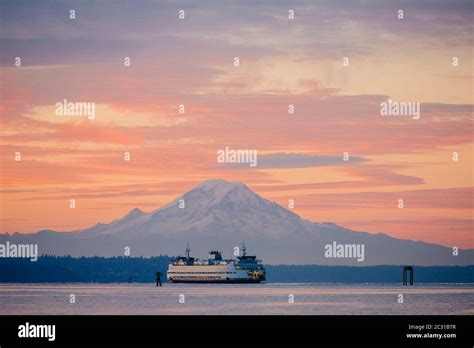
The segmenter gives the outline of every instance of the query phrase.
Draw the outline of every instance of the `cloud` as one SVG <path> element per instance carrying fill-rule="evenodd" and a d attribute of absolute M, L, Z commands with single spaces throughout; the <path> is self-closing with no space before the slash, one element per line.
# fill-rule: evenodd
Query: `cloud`
<path fill-rule="evenodd" d="M 165 191 L 161 183 L 180 180 L 198 182 L 212 177 L 244 182 L 275 197 L 296 193 L 310 194 L 336 192 L 343 194 L 321 207 L 335 210 L 335 216 L 363 203 L 344 193 L 372 190 L 377 191 L 412 188 L 465 186 L 472 182 L 471 149 L 473 131 L 471 67 L 472 29 L 472 0 L 437 1 L 315 1 L 309 0 L 266 2 L 193 0 L 178 4 L 174 1 L 139 1 L 138 6 L 130 1 L 42 1 L 4 0 L 3 7 L 0 60 L 2 79 L 0 150 L 1 183 L 8 191 L 1 202 L 9 219 L 36 210 L 35 225 L 48 221 L 47 210 L 72 193 L 90 202 L 86 209 L 100 209 L 105 202 L 121 205 L 134 200 L 153 205 L 153 196 L 179 194 L 188 188 L 184 183 Z M 258 168 L 217 167 L 215 150 L 226 147 L 258 150 Z M 95 120 L 58 120 L 51 106 L 62 100 L 96 102 L 98 113 Z M 398 101 L 421 101 L 421 120 L 379 117 L 379 104 L 389 98 Z M 462 210 L 471 203 L 463 199 L 438 195 L 424 199 L 410 196 L 410 201 L 422 205 L 441 200 L 443 213 L 450 214 L 449 207 Z M 51 221 L 59 218 L 61 224 L 84 223 L 84 217 L 60 216 L 53 211 Z M 121 183 L 159 183 L 155 186 L 121 187 Z M 180 5 L 187 11 L 184 22 L 176 17 Z M 73 22 L 66 17 L 70 8 L 75 8 L 78 16 Z M 395 20 L 397 9 L 405 9 L 405 21 Z M 290 4 L 296 13 L 295 21 L 288 21 L 287 15 Z M 462 159 L 453 165 L 450 155 L 459 150 Z M 460 67 L 452 68 L 450 57 L 459 55 Z M 22 56 L 22 68 L 12 67 L 15 56 Z M 341 57 L 350 56 L 350 67 L 341 67 Z M 373 200 L 369 208 L 376 207 L 384 198 L 370 196 Z M 132 162 L 123 162 L 123 151 L 132 153 Z M 177 114 L 178 104 L 186 105 L 186 115 Z M 238 70 L 232 64 L 234 55 L 242 59 Z M 124 68 L 123 57 L 130 56 L 132 65 Z M 14 152 L 22 153 L 22 162 L 14 162 Z M 349 152 L 352 160 L 343 163 L 342 153 Z M 288 104 L 295 105 L 295 114 L 288 114 Z M 118 188 L 102 188 L 104 181 Z M 63 192 L 50 192 L 51 187 L 60 188 Z M 312 204 L 302 197 L 298 204 Z M 90 215 L 88 221 L 95 222 L 98 217 Z M 114 216 L 112 205 L 110 211 L 100 211 Z"/>
<path fill-rule="evenodd" d="M 391 192 L 356 192 L 334 193 L 302 194 L 299 199 L 299 204 L 303 206 L 307 206 L 313 209 L 347 209 L 358 208 L 381 209 L 392 209 L 396 206 L 398 199 L 403 198 L 406 209 L 416 209 L 420 210 L 425 209 L 453 209 L 468 210 L 472 208 L 472 198 L 474 191 L 474 187 L 461 187 L 459 188 L 437 189 L 422 189 L 406 190 Z M 383 215 L 374 214 L 374 220 L 381 219 L 388 219 Z"/>
<path fill-rule="evenodd" d="M 270 154 L 258 155 L 258 168 L 266 169 L 271 168 L 304 168 L 326 166 L 333 166 L 346 165 L 354 163 L 359 163 L 367 161 L 367 159 L 355 156 L 350 158 L 350 161 L 344 161 L 342 156 L 330 156 L 306 154 L 290 153 L 276 153 Z"/>

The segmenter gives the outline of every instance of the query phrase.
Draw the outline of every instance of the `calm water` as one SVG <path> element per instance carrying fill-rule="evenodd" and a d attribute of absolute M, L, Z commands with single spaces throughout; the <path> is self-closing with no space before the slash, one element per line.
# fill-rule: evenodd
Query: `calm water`
<path fill-rule="evenodd" d="M 202 285 L 178 284 L 165 284 L 160 288 L 150 284 L 18 284 L 7 285 L 3 284 L 0 288 L 0 314 L 162 314 L 166 315 L 181 314 L 293 314 L 342 314 L 346 315 L 363 314 L 441 314 L 450 315 L 455 314 L 474 315 L 474 286 L 465 284 L 445 285 L 441 284 L 427 285 L 419 285 L 411 288 L 394 285 L 348 285 L 302 284 Z M 70 294 L 76 294 L 76 304 L 69 303 Z M 404 295 L 404 303 L 400 305 L 397 301 L 399 293 Z M 293 304 L 288 303 L 289 294 L 293 294 L 295 300 Z M 185 304 L 179 303 L 180 294 L 184 294 Z"/>

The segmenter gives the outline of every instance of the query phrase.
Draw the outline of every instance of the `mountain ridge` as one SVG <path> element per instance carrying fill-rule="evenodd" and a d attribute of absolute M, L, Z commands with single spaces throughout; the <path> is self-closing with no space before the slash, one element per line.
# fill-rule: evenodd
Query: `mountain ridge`
<path fill-rule="evenodd" d="M 109 223 L 100 223 L 88 228 L 70 231 L 66 233 L 49 230 L 42 230 L 32 234 L 0 234 L 0 243 L 4 241 L 37 243 L 42 254 L 82 256 L 121 256 L 125 247 L 129 247 L 133 255 L 150 256 L 164 254 L 179 254 L 189 241 L 198 256 L 203 256 L 210 248 L 221 248 L 227 256 L 232 256 L 233 248 L 244 242 L 267 263 L 347 265 L 406 264 L 427 265 L 465 265 L 474 264 L 474 249 L 460 249 L 458 256 L 454 256 L 451 249 L 436 244 L 394 238 L 383 233 L 375 234 L 351 230 L 330 222 L 319 223 L 307 220 L 287 209 L 256 194 L 243 183 L 217 179 L 205 181 L 161 207 L 146 213 L 138 208 L 132 209 L 124 216 Z M 334 242 L 341 245 L 350 244 L 363 244 L 366 253 L 363 264 L 352 258 L 326 258 L 324 247 Z"/>

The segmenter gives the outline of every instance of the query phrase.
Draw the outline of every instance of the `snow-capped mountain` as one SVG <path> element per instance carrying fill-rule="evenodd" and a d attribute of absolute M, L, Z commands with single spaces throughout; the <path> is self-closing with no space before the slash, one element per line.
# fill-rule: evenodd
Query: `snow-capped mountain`
<path fill-rule="evenodd" d="M 40 252 L 46 254 L 82 256 L 100 255 L 104 256 L 123 255 L 125 247 L 130 247 L 131 256 L 149 256 L 162 254 L 173 255 L 182 254 L 187 243 L 191 245 L 194 255 L 204 257 L 210 249 L 221 249 L 226 257 L 231 257 L 235 247 L 245 241 L 249 252 L 255 253 L 267 263 L 280 264 L 346 264 L 359 265 L 390 264 L 441 265 L 459 265 L 474 264 L 474 250 L 459 250 L 459 256 L 453 256 L 452 249 L 433 244 L 392 238 L 383 234 L 373 234 L 349 230 L 331 223 L 315 223 L 301 218 L 287 209 L 259 196 L 242 183 L 219 180 L 210 180 L 202 183 L 161 208 L 148 213 L 136 208 L 132 210 L 125 216 L 108 224 L 97 224 L 91 228 L 63 233 L 51 231 L 43 231 L 33 234 L 0 235 L 0 242 L 10 241 L 16 243 L 38 243 Z M 338 245 L 349 244 L 364 245 L 364 261 L 358 261 L 354 258 L 327 258 L 325 246 L 334 244 Z"/>

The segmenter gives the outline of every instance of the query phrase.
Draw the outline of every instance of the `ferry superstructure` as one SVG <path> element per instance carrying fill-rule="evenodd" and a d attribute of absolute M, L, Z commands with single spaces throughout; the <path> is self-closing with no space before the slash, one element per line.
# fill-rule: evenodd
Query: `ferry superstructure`
<path fill-rule="evenodd" d="M 207 260 L 200 260 L 190 256 L 190 249 L 188 244 L 185 257 L 178 256 L 174 262 L 169 265 L 167 275 L 168 281 L 174 283 L 259 283 L 265 280 L 265 270 L 262 261 L 253 256 L 247 255 L 245 244 L 241 247 L 242 255 L 232 259 L 223 259 L 220 251 L 210 251 Z"/>

